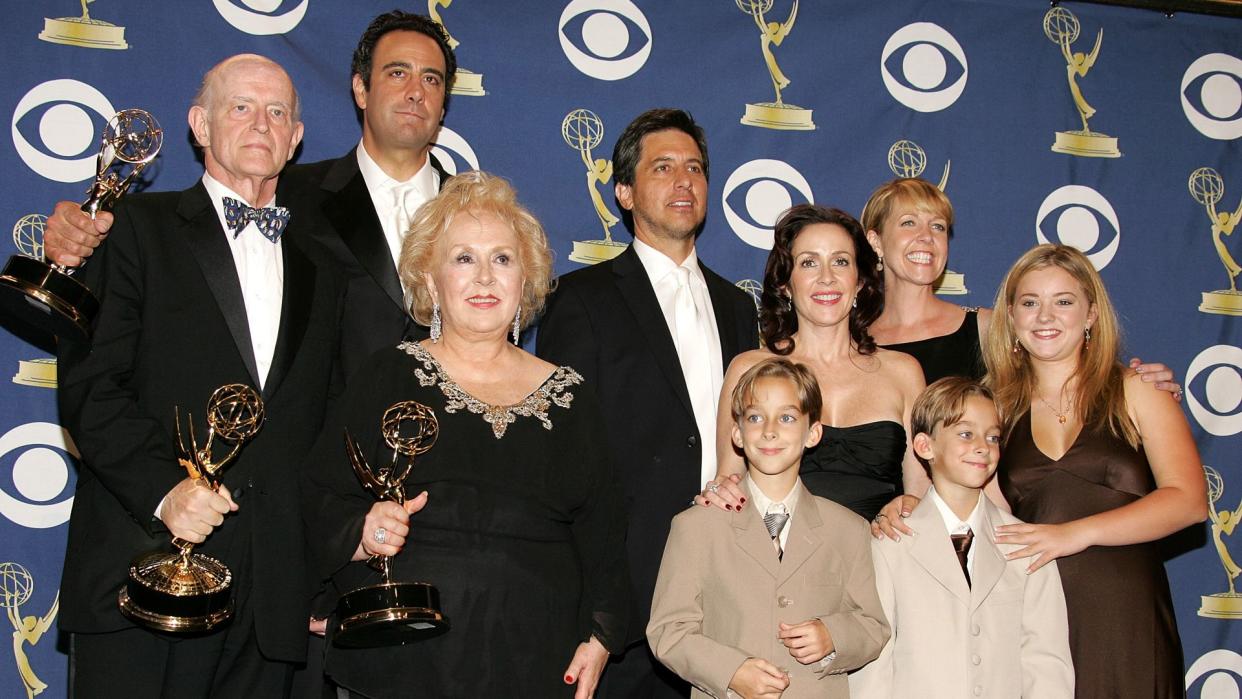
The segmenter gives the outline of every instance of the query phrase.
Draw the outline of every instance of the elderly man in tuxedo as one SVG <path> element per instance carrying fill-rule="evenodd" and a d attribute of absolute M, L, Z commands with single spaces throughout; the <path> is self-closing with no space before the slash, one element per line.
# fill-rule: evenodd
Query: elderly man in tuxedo
<path fill-rule="evenodd" d="M 757 347 L 756 313 L 751 298 L 698 261 L 695 244 L 707 212 L 709 166 L 705 135 L 689 114 L 679 109 L 653 109 L 638 116 L 618 138 L 613 155 L 616 197 L 635 242 L 615 259 L 563 275 L 540 323 L 536 353 L 553 363 L 572 366 L 584 375 L 599 396 L 607 422 L 608 449 L 623 484 L 628 513 L 627 549 L 637 610 L 630 628 L 645 629 L 661 557 L 672 519 L 715 471 L 715 421 L 724 368 L 737 353 Z M 643 639 L 637 641 L 605 674 L 599 693 L 609 699 L 688 696 L 689 686 L 655 661 Z"/>
<path fill-rule="evenodd" d="M 283 68 L 262 56 L 239 54 L 208 71 L 187 118 L 203 155 L 205 174 L 185 191 L 131 195 L 118 206 L 109 242 L 81 274 L 102 300 L 92 345 L 61 339 L 60 360 L 60 416 L 81 451 L 82 465 L 72 511 L 62 588 L 60 626 L 69 636 L 72 696 L 210 697 L 287 695 L 294 666 L 305 660 L 308 595 L 296 479 L 300 460 L 319 432 L 325 408 L 338 377 L 337 342 L 342 284 L 325 252 L 304 234 L 305 226 L 276 203 L 277 178 L 303 136 L 297 93 Z M 195 543 L 232 570 L 233 620 L 210 633 L 181 637 L 150 631 L 122 615 L 116 602 L 132 558 L 147 550 L 165 548 L 173 536 Z M 213 490 L 188 475 L 175 458 L 173 417 L 179 408 L 183 422 L 192 414 L 201 437 L 205 403 L 217 386 L 244 383 L 261 393 L 268 417 Z"/>

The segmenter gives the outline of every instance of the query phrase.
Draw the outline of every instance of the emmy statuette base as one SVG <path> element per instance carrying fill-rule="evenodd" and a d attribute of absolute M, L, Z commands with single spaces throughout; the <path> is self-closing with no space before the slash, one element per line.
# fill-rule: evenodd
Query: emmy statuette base
<path fill-rule="evenodd" d="M 1242 316 L 1242 292 L 1222 290 L 1202 293 L 1202 302 L 1198 308 L 1201 312 L 1237 316 Z"/>
<path fill-rule="evenodd" d="M 782 103 L 766 103 L 752 104 L 748 103 L 740 123 L 744 125 L 780 130 L 815 130 L 816 126 L 812 120 L 813 110 Z"/>
<path fill-rule="evenodd" d="M 20 360 L 18 373 L 12 377 L 12 382 L 16 384 L 34 387 L 57 388 L 57 367 L 56 360 L 52 358 L 41 358 L 29 360 Z"/>
<path fill-rule="evenodd" d="M 74 17 L 57 18 L 45 18 L 45 26 L 37 38 L 48 42 L 90 48 L 121 50 L 130 48 L 123 37 L 125 29 L 105 22 Z"/>
<path fill-rule="evenodd" d="M 1052 151 L 1076 156 L 1115 158 L 1122 156 L 1118 146 L 1118 139 L 1101 133 L 1078 131 L 1056 132 L 1054 144 L 1050 147 Z"/>
<path fill-rule="evenodd" d="M 934 293 L 942 295 L 964 295 L 968 293 L 968 289 L 965 287 L 964 278 L 964 274 L 952 271 L 947 269 L 937 281 L 934 289 Z"/>
<path fill-rule="evenodd" d="M 118 595 L 118 606 L 125 616 L 139 625 L 169 633 L 200 633 L 209 631 L 230 619 L 233 611 L 231 595 L 231 572 L 222 562 L 202 554 L 190 554 L 187 565 L 180 552 L 155 552 L 138 556 L 131 565 L 127 582 Z"/>
<path fill-rule="evenodd" d="M 451 91 L 451 95 L 479 96 L 484 96 L 487 94 L 483 87 L 483 74 L 469 71 L 460 68 L 456 72 Z"/>
<path fill-rule="evenodd" d="M 574 241 L 573 249 L 568 258 L 572 261 L 585 264 L 594 264 L 613 259 L 622 253 L 629 245 L 609 240 L 595 240 L 593 241 Z"/>
<path fill-rule="evenodd" d="M 28 325 L 60 337 L 73 337 L 89 339 L 94 318 L 98 311 L 99 302 L 88 288 L 73 278 L 41 260 L 20 256 L 12 256 L 0 274 L 0 307 L 7 315 L 17 318 Z"/>
<path fill-rule="evenodd" d="M 1202 617 L 1224 619 L 1242 619 L 1242 594 L 1219 593 L 1217 594 L 1201 596 L 1201 606 L 1197 613 Z"/>
<path fill-rule="evenodd" d="M 440 609 L 439 593 L 433 585 L 420 582 L 385 582 L 373 586 L 361 588 L 343 595 L 338 602 L 334 616 L 339 623 L 331 639 L 335 645 L 348 648 L 362 648 L 403 645 L 441 635 L 450 629 L 450 622 Z"/>

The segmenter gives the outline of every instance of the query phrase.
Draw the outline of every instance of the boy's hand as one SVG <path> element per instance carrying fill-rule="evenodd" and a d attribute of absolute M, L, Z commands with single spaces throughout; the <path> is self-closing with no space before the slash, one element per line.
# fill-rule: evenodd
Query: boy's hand
<path fill-rule="evenodd" d="M 778 637 L 788 650 L 791 656 L 800 663 L 805 665 L 817 662 L 830 653 L 834 648 L 830 633 L 821 620 L 817 619 L 813 619 L 793 625 L 783 623 L 779 624 L 780 631 Z"/>
<path fill-rule="evenodd" d="M 729 683 L 729 689 L 744 699 L 778 699 L 789 684 L 789 677 L 771 662 L 758 658 L 748 658 L 736 671 Z"/>

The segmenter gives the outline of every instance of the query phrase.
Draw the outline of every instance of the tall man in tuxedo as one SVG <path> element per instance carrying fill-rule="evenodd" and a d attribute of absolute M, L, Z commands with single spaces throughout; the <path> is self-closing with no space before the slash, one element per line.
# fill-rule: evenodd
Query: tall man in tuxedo
<path fill-rule="evenodd" d="M 61 599 L 60 628 L 70 634 L 71 696 L 210 697 L 287 695 L 294 666 L 305 659 L 308 598 L 296 480 L 298 463 L 318 435 L 328 397 L 338 383 L 337 341 L 342 284 L 321 248 L 306 237 L 303 224 L 276 205 L 277 177 L 303 136 L 296 91 L 282 67 L 261 56 L 240 54 L 209 70 L 187 116 L 206 165 L 201 180 L 185 191 L 131 195 L 117 207 L 111 239 L 82 274 L 102 300 L 92 345 L 62 339 L 59 358 L 61 419 L 80 448 L 82 465 L 71 515 Z M 233 619 L 213 633 L 176 639 L 135 625 L 118 611 L 117 597 L 132 558 L 145 551 L 169 547 L 170 535 L 201 544 L 201 551 L 222 561 L 232 570 Z M 218 386 L 240 382 L 261 391 L 268 417 L 225 474 L 219 491 L 189 477 L 175 459 L 174 411 L 203 438 L 205 402 Z"/>
<path fill-rule="evenodd" d="M 736 354 L 757 347 L 756 316 L 752 299 L 698 261 L 695 245 L 707 212 L 708 157 L 704 133 L 687 112 L 673 109 L 653 109 L 638 116 L 619 137 L 613 152 L 615 195 L 635 242 L 617 258 L 562 276 L 540 324 L 536 353 L 549 361 L 578 369 L 599 395 L 607 420 L 608 448 L 623 482 L 628 509 L 627 547 L 637 610 L 630 628 L 645 629 L 661 557 L 672 519 L 715 473 L 715 415 L 724 369 Z M 689 686 L 657 663 L 641 637 L 604 675 L 600 694 L 610 699 L 688 696 Z"/>
<path fill-rule="evenodd" d="M 353 54 L 351 89 L 362 118 L 362 141 L 341 157 L 310 164 L 290 166 L 280 179 L 279 198 L 333 255 L 347 280 L 341 349 L 345 377 L 352 375 L 378 349 L 395 346 L 405 337 L 426 337 L 426 331 L 412 322 L 406 310 L 396 268 L 401 239 L 416 208 L 436 194 L 448 175 L 430 152 L 446 111 L 456 60 L 443 28 L 426 16 L 395 10 L 375 17 L 363 33 Z M 95 222 L 81 212 L 75 202 L 60 202 L 47 223 L 45 239 L 47 256 L 62 265 L 77 266 L 94 251 L 111 224 L 111 216 L 103 212 Z"/>

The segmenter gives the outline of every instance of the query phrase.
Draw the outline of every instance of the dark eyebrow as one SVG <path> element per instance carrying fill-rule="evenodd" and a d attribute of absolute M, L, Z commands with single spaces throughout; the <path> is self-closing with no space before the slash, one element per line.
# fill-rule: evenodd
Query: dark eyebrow
<path fill-rule="evenodd" d="M 381 69 L 385 71 L 395 67 L 403 68 L 409 70 L 413 70 L 413 65 L 406 61 L 393 61 L 384 65 Z M 443 80 L 444 76 L 443 71 L 433 67 L 427 67 L 422 69 L 420 74 L 432 74 Z"/>

